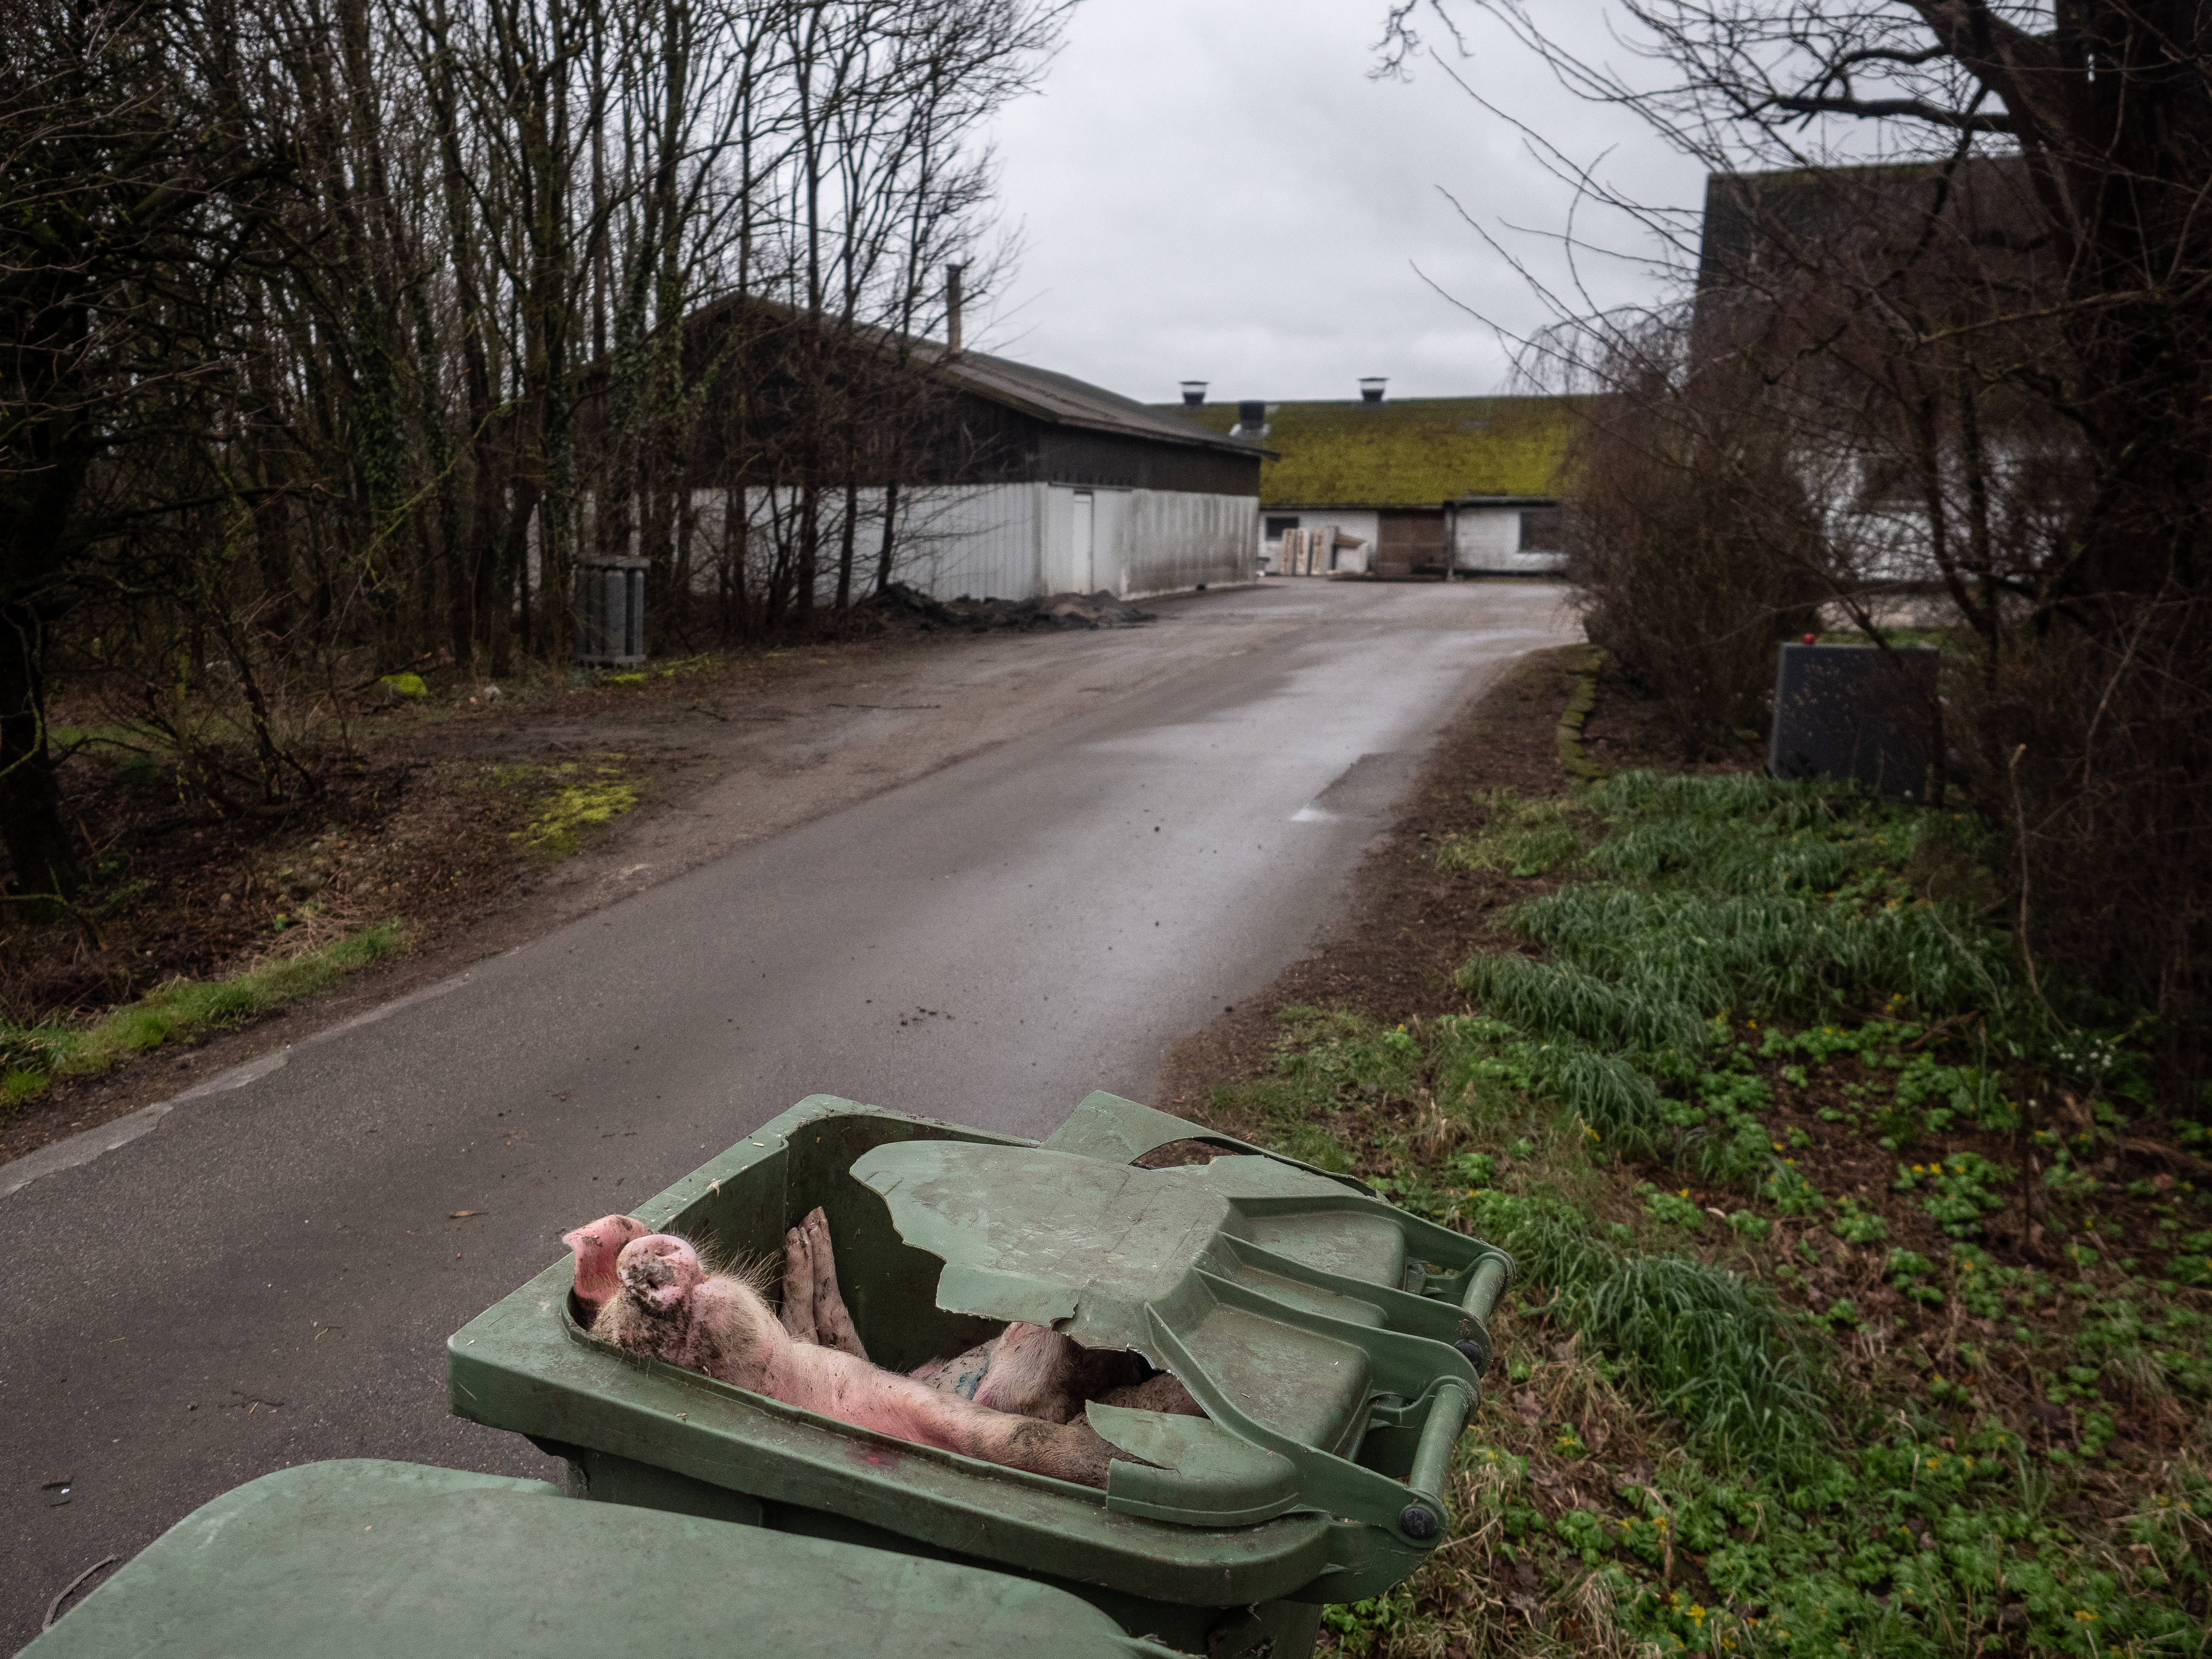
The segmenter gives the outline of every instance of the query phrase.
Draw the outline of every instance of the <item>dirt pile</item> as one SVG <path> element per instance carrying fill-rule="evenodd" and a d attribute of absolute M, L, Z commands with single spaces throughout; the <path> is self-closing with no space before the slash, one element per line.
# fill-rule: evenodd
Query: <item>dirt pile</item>
<path fill-rule="evenodd" d="M 1016 600 L 986 598 L 980 600 L 963 596 L 947 603 L 902 584 L 891 584 L 859 608 L 886 622 L 911 621 L 925 631 L 961 629 L 970 632 L 1071 630 L 1133 626 L 1153 620 L 1153 614 L 1140 611 L 1104 589 L 1091 594 L 1067 592 Z"/>

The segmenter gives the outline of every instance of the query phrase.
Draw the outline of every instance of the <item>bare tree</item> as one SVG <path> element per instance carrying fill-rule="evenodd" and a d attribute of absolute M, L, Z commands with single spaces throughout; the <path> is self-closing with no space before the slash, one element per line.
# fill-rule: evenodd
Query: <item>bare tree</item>
<path fill-rule="evenodd" d="M 257 48 L 235 15 L 130 3 L 64 8 L 11 1 L 0 9 L 0 166 L 8 179 L 11 209 L 0 232 L 0 295 L 8 341 L 0 398 L 0 830 L 19 892 L 66 899 L 81 880 L 77 850 L 62 814 L 45 718 L 54 635 L 94 590 L 140 581 L 145 505 L 137 486 L 179 453 L 179 436 L 240 392 L 232 371 L 242 343 L 225 302 L 233 277 L 274 256 L 272 201 L 283 193 L 281 149 L 265 129 L 252 66 Z M 205 500 L 207 478 L 189 480 L 187 499 Z"/>
<path fill-rule="evenodd" d="M 1632 0 L 1620 8 L 1629 70 L 1578 57 L 1526 0 L 1407 0 L 1387 15 L 1383 69 L 1435 45 L 1452 62 L 1479 9 L 1581 96 L 1627 108 L 1723 179 L 1709 198 L 1702 265 L 1680 258 L 1681 290 L 1701 313 L 1680 375 L 1751 375 L 1766 392 L 1804 477 L 1822 467 L 1823 532 L 1837 596 L 1864 620 L 1884 560 L 1918 561 L 1973 645 L 1974 674 L 1952 687 L 1966 780 L 2021 851 L 2021 941 L 2065 952 L 2086 981 L 2153 1001 L 2190 1064 L 2212 1013 L 2212 912 L 2205 848 L 2212 824 L 2212 656 L 2195 645 L 2212 611 L 2212 20 L 2180 0 L 2081 0 L 2055 7 L 1967 0 Z M 1533 347 L 1538 372 L 1601 362 L 1638 324 L 1561 300 L 1559 324 Z M 1688 252 L 1680 217 L 1608 194 L 1553 150 L 1564 172 Z M 1715 238 L 1717 210 L 1740 233 Z"/>
<path fill-rule="evenodd" d="M 860 526 L 882 498 L 889 440 L 921 369 L 902 342 L 928 322 L 944 259 L 973 258 L 988 227 L 988 117 L 1034 82 L 1066 20 L 1064 0 L 663 0 L 625 9 L 581 0 L 81 0 L 71 6 L 0 0 L 0 149 L 12 210 L 0 232 L 0 301 L 9 324 L 0 421 L 0 832 L 11 892 L 64 902 L 81 878 L 45 714 L 58 675 L 174 761 L 182 786 L 227 812 L 290 811 L 319 787 L 313 730 L 356 690 L 400 668 L 506 672 L 517 653 L 565 657 L 574 561 L 591 550 L 642 553 L 672 627 L 712 566 L 744 627 L 787 625 L 857 597 Z M 690 320 L 747 292 L 781 301 L 712 338 Z M 698 470 L 707 453 L 737 461 L 736 510 L 712 511 Z M 748 544 L 763 502 L 771 525 L 764 569 Z"/>

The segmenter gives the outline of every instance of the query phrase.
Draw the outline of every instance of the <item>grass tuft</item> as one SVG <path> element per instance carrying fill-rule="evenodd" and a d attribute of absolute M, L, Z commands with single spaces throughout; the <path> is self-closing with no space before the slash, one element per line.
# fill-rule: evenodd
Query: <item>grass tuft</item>
<path fill-rule="evenodd" d="M 1473 1212 L 1477 1231 L 1512 1252 L 1531 1285 L 1548 1293 L 1549 1301 L 1532 1310 L 1629 1366 L 1661 1409 L 1681 1419 L 1687 1434 L 1712 1443 L 1716 1456 L 1774 1474 L 1802 1473 L 1826 1443 L 1826 1392 L 1784 1328 L 1772 1294 L 1731 1271 L 1678 1254 L 1638 1254 L 1596 1237 L 1583 1212 L 1559 1199 L 1494 1192 L 1480 1195 Z"/>
<path fill-rule="evenodd" d="M 320 990 L 341 976 L 382 959 L 397 949 L 404 939 L 404 923 L 396 919 L 363 930 L 315 951 L 262 963 L 234 976 L 217 981 L 176 981 L 94 1023 L 83 1025 L 0 1024 L 0 1074 L 4 1074 L 5 1100 L 10 1105 L 43 1091 L 53 1076 L 96 1073 L 133 1054 L 239 1023 L 262 1011 Z"/>
<path fill-rule="evenodd" d="M 1528 800 L 1509 788 L 1479 793 L 1474 799 L 1486 816 L 1482 829 L 1471 833 L 1448 836 L 1438 850 L 1437 863 L 1445 869 L 1500 872 L 1523 878 L 1542 875 L 1575 862 L 1587 845 L 1579 822 L 1587 817 L 1560 800 L 1544 799 Z"/>

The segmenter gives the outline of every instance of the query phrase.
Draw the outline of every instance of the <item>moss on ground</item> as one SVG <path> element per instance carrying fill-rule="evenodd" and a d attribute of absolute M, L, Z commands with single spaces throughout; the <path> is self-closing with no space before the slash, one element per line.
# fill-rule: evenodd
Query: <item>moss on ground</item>
<path fill-rule="evenodd" d="M 531 854 L 552 861 L 580 849 L 588 834 L 637 806 L 641 787 L 625 763 L 628 757 L 620 752 L 607 752 L 586 762 L 564 762 L 549 765 L 511 763 L 485 769 L 485 781 L 494 787 L 521 793 L 528 799 L 529 821 L 514 836 Z"/>

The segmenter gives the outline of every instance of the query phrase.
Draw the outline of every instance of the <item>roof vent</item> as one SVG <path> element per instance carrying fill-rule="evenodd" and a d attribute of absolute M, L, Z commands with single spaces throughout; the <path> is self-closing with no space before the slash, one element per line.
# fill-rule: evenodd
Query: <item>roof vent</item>
<path fill-rule="evenodd" d="M 1203 380 L 1185 380 L 1181 383 L 1182 402 L 1185 406 L 1202 406 L 1205 403 L 1209 383 Z"/>
<path fill-rule="evenodd" d="M 1238 404 L 1238 421 L 1231 435 L 1249 438 L 1266 436 L 1268 428 L 1266 418 L 1267 406 L 1264 401 L 1241 401 Z"/>
<path fill-rule="evenodd" d="M 1358 381 L 1363 404 L 1380 404 L 1384 401 L 1384 393 L 1387 384 L 1387 377 L 1362 377 Z"/>

